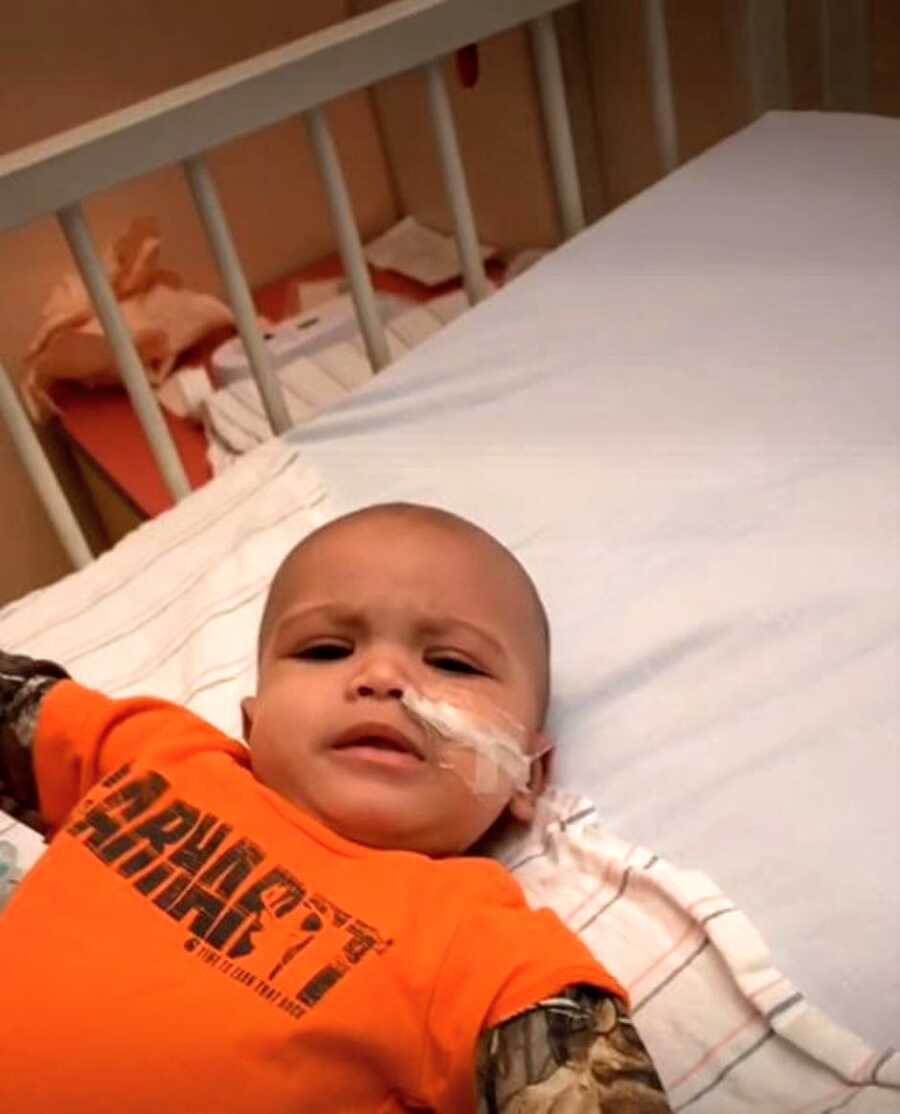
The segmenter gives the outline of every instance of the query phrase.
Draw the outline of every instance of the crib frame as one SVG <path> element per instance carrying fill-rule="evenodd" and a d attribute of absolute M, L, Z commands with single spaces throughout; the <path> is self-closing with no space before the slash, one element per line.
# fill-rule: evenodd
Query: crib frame
<path fill-rule="evenodd" d="M 518 26 L 528 26 L 562 229 L 566 238 L 578 233 L 585 223 L 553 15 L 574 0 L 399 0 L 0 158 L 0 232 L 52 214 L 58 220 L 115 355 L 122 377 L 167 487 L 177 501 L 190 492 L 189 483 L 110 286 L 82 208 L 85 197 L 165 166 L 180 163 L 209 241 L 273 431 L 281 434 L 291 422 L 260 331 L 249 290 L 205 154 L 226 142 L 293 116 L 302 117 L 324 186 L 336 239 L 373 371 L 387 366 L 389 354 L 338 154 L 326 117 L 327 102 L 407 70 L 422 71 L 469 302 L 484 298 L 487 285 L 441 61 L 456 49 Z M 91 552 L 4 368 L 0 362 L 0 408 L 30 478 L 70 559 L 77 568 L 92 561 Z M 784 0 L 753 0 L 747 6 L 746 60 L 755 114 L 786 104 Z M 679 164 L 677 125 L 669 66 L 664 0 L 642 0 L 657 139 L 662 165 L 667 172 Z"/>

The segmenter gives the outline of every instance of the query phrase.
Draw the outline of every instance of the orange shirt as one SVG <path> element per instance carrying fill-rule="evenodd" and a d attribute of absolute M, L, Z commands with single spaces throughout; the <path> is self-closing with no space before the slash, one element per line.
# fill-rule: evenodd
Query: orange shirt
<path fill-rule="evenodd" d="M 396 1112 L 421 1108 L 460 1114 L 475 1108 L 474 1056 L 478 1034 L 569 984 L 583 982 L 623 992 L 552 912 L 529 910 L 518 887 L 497 863 L 474 859 L 433 860 L 417 853 L 373 850 L 344 840 L 255 780 L 245 748 L 183 709 L 152 699 L 113 701 L 64 680 L 50 691 L 41 709 L 34 762 L 42 808 L 56 835 L 0 920 L 0 1109 L 25 1114 L 57 1110 L 72 1114 L 232 1114 Z"/>

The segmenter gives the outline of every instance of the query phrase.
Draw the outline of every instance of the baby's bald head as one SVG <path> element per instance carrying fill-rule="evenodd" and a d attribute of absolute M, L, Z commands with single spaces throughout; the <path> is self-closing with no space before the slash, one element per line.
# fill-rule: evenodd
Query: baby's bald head
<path fill-rule="evenodd" d="M 500 639 L 515 647 L 533 677 L 538 728 L 543 725 L 549 699 L 550 630 L 546 612 L 533 581 L 514 555 L 486 531 L 464 519 L 441 509 L 417 504 L 393 503 L 372 506 L 343 516 L 314 531 L 293 548 L 279 566 L 269 590 L 259 631 L 259 653 L 261 668 L 270 641 L 285 611 L 294 607 L 321 581 L 322 567 L 345 569 L 347 597 L 353 597 L 374 562 L 389 568 L 394 558 L 408 567 L 411 553 L 420 566 L 421 599 L 411 601 L 412 606 L 440 611 L 449 592 L 442 590 L 441 581 L 452 582 L 454 600 L 465 599 Z"/>

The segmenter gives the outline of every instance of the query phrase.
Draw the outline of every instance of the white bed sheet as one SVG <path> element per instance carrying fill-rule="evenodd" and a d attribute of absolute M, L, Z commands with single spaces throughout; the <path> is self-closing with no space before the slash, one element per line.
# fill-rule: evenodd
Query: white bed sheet
<path fill-rule="evenodd" d="M 776 113 L 725 141 L 578 237 L 337 408 L 288 438 L 316 468 L 340 510 L 394 498 L 437 504 L 475 519 L 512 546 L 535 576 L 552 614 L 558 779 L 597 800 L 603 821 L 621 835 L 710 874 L 754 919 L 770 943 L 776 964 L 819 1006 L 878 1046 L 900 1037 L 900 731 L 900 315 L 900 120 L 858 116 Z"/>
<path fill-rule="evenodd" d="M 604 828 L 706 873 L 757 922 L 773 950 L 773 962 L 819 1006 L 878 1049 L 898 1038 L 899 963 L 898 730 L 900 516 L 896 307 L 900 284 L 900 122 L 869 117 L 769 115 L 621 209 L 410 355 L 334 411 L 292 435 L 295 452 L 277 441 L 247 456 L 219 480 L 135 534 L 93 566 L 0 612 L 0 646 L 64 661 L 79 679 L 117 696 L 146 691 L 184 702 L 225 730 L 239 732 L 238 702 L 252 687 L 255 631 L 270 573 L 296 538 L 344 509 L 391 498 L 430 501 L 469 515 L 504 538 L 532 570 L 552 611 L 559 780 L 596 799 Z"/>

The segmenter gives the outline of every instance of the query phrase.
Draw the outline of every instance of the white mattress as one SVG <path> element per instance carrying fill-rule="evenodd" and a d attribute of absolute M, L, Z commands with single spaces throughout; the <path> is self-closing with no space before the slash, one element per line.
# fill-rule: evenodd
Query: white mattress
<path fill-rule="evenodd" d="M 552 615 L 558 780 L 594 798 L 604 824 L 619 836 L 710 874 L 764 931 L 776 964 L 814 1003 L 879 1048 L 897 1039 L 900 992 L 900 759 L 898 753 L 900 650 L 900 331 L 895 320 L 900 278 L 900 121 L 862 117 L 775 114 L 730 139 L 615 213 L 426 343 L 340 406 L 289 437 L 294 453 L 275 443 L 251 454 L 198 494 L 142 529 L 90 568 L 0 612 L 0 646 L 62 660 L 78 678 L 115 695 L 145 691 L 182 701 L 229 732 L 239 730 L 238 700 L 252 685 L 254 635 L 270 571 L 294 540 L 335 513 L 374 501 L 408 498 L 445 506 L 480 521 L 513 547 L 536 577 Z"/>
<path fill-rule="evenodd" d="M 772 946 L 775 962 L 815 1003 L 877 1045 L 900 1037 L 900 638 L 900 120 L 778 112 L 724 142 L 584 233 L 329 414 L 290 436 L 342 509 L 394 498 L 430 502 L 472 517 L 511 545 L 535 576 L 552 614 L 559 780 L 594 797 L 612 830 L 710 874 L 754 919 Z"/>

